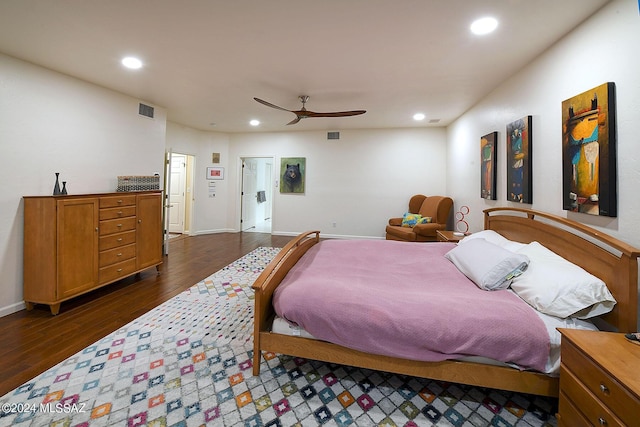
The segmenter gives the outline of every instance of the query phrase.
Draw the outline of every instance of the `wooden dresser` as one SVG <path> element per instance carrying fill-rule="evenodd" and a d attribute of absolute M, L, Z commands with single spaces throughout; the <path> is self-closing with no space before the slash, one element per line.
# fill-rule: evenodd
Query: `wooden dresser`
<path fill-rule="evenodd" d="M 559 329 L 562 335 L 561 354 L 560 387 L 558 423 L 559 427 L 600 426 L 640 426 L 640 346 L 627 341 L 622 333 L 614 333 L 564 329 Z"/>
<path fill-rule="evenodd" d="M 59 312 L 61 302 L 154 266 L 158 267 L 162 262 L 162 191 L 146 191 L 142 192 L 33 197 L 24 197 L 24 298 L 27 309 L 32 309 L 35 302 L 49 305 L 53 315 Z"/>

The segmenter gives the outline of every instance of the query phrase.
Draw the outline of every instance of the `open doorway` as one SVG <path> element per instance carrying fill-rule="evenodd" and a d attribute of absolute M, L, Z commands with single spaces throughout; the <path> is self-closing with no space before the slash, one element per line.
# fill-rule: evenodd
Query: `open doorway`
<path fill-rule="evenodd" d="M 166 224 L 169 239 L 189 235 L 191 227 L 193 196 L 193 173 L 195 160 L 194 156 L 186 154 L 170 152 L 167 159 L 167 171 L 168 181 L 167 185 Z"/>
<path fill-rule="evenodd" d="M 241 231 L 254 232 L 271 233 L 272 229 L 273 183 L 273 171 L 274 159 L 270 157 L 242 157 L 241 210 Z"/>

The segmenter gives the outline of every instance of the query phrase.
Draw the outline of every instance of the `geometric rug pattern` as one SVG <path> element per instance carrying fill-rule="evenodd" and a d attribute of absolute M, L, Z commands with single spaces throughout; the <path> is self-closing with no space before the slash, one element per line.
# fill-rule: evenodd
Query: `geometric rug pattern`
<path fill-rule="evenodd" d="M 272 354 L 264 355 L 259 378 L 252 375 L 253 292 L 250 285 L 279 250 L 262 246 L 173 298 L 0 398 L 0 426 L 66 427 L 111 426 L 245 426 L 249 427 L 276 426 L 477 426 L 555 426 L 556 399 L 435 381 Z"/>

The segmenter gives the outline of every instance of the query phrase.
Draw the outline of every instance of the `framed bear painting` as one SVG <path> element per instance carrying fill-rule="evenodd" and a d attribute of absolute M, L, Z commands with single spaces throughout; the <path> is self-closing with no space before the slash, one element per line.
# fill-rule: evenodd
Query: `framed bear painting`
<path fill-rule="evenodd" d="M 305 190 L 306 158 L 302 157 L 290 157 L 288 158 L 281 158 L 280 179 L 280 193 L 285 193 L 303 194 Z"/>

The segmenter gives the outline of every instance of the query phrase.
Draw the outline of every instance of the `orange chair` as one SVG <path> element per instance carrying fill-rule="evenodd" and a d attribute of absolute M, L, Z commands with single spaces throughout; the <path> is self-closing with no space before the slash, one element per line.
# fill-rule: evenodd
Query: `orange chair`
<path fill-rule="evenodd" d="M 440 196 L 434 196 L 414 195 L 410 200 L 408 214 L 420 215 L 420 218 L 428 218 L 421 223 L 412 226 L 406 222 L 407 216 L 400 218 L 391 218 L 386 228 L 386 240 L 392 240 L 422 242 L 433 241 L 437 241 L 436 230 L 446 230 L 446 225 L 453 205 L 453 201 L 450 197 Z M 403 226 L 403 218 L 405 223 Z"/>

